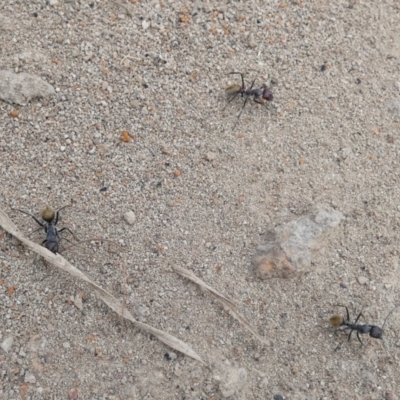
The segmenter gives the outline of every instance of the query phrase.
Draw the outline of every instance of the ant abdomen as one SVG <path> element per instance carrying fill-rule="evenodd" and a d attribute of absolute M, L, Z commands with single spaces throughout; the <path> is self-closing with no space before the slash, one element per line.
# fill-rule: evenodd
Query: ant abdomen
<path fill-rule="evenodd" d="M 329 320 L 330 324 L 334 327 L 338 327 L 342 326 L 344 322 L 344 318 L 342 316 L 338 315 L 333 315 Z"/>
<path fill-rule="evenodd" d="M 55 216 L 55 212 L 50 206 L 46 205 L 43 209 L 41 213 L 41 215 L 42 219 L 48 223 L 50 223 L 54 220 Z"/>

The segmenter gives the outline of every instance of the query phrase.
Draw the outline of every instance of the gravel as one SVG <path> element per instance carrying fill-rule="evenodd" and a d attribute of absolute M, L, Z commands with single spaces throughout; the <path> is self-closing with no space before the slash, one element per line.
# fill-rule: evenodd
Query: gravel
<path fill-rule="evenodd" d="M 23 210 L 38 216 L 46 203 L 57 209 L 72 203 L 60 213 L 59 227 L 69 227 L 79 243 L 74 246 L 62 239 L 61 254 L 124 304 L 135 317 L 188 343 L 207 363 L 207 367 L 182 355 L 163 357 L 172 350 L 151 336 L 122 321 L 97 299 L 88 287 L 53 269 L 0 230 L 0 343 L 8 350 L 0 349 L 0 398 L 158 399 L 221 398 L 233 389 L 213 376 L 228 377 L 230 371 L 246 371 L 246 379 L 232 391 L 231 399 L 377 398 L 399 394 L 399 311 L 394 312 L 385 324 L 384 342 L 365 337 L 364 346 L 329 327 L 328 318 L 341 311 L 337 304 L 346 305 L 353 316 L 363 310 L 362 321 L 380 326 L 397 301 L 399 289 L 398 214 L 400 209 L 398 116 L 400 43 L 398 39 L 399 4 L 395 1 L 251 1 L 99 0 L 45 1 L 0 0 L 0 31 L 2 39 L 0 71 L 33 75 L 52 87 L 55 92 L 21 101 L 0 101 L 0 206 L 27 236 L 40 243 L 45 239 L 34 220 L 16 210 Z M 301 278 L 259 281 L 252 273 L 251 259 L 266 232 L 312 212 L 318 204 L 338 211 L 346 218 L 336 234 L 312 260 L 312 268 Z M 213 299 L 170 270 L 175 264 L 191 270 L 208 284 L 237 303 L 241 313 L 271 344 L 262 346 Z M 233 71 L 245 73 L 246 85 L 269 85 L 275 97 L 268 109 L 249 100 L 238 123 L 236 117 L 244 101 L 239 97 L 225 108 L 225 87 L 241 83 L 238 75 L 226 75 Z M 126 220 L 128 213 L 134 213 L 133 224 Z M 81 308 L 73 303 L 80 292 Z M 75 240 L 65 231 L 64 239 Z"/>

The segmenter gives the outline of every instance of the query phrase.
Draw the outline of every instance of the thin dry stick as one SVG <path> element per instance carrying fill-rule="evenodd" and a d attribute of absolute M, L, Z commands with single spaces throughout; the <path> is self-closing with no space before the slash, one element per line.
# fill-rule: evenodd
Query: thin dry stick
<path fill-rule="evenodd" d="M 92 281 L 78 269 L 70 263 L 59 254 L 55 254 L 43 247 L 27 239 L 21 234 L 16 226 L 0 208 L 0 226 L 5 230 L 15 237 L 33 251 L 41 256 L 51 264 L 60 269 L 68 273 L 79 280 L 86 282 L 104 302 L 114 311 L 119 315 L 130 321 L 135 325 L 143 330 L 152 334 L 165 344 L 182 353 L 205 364 L 201 357 L 196 353 L 184 342 L 167 333 L 135 320 L 133 317 L 120 301 L 115 298 L 108 292 Z"/>
<path fill-rule="evenodd" d="M 123 258 L 122 281 L 121 288 L 123 295 L 122 303 L 122 307 L 125 308 L 126 306 L 126 299 L 127 287 L 126 283 L 127 279 L 127 272 L 126 257 L 124 253 Z M 121 318 L 121 336 L 125 329 L 125 322 L 121 315 L 120 320 Z"/>
<path fill-rule="evenodd" d="M 210 293 L 231 312 L 232 316 L 239 321 L 242 326 L 249 331 L 262 343 L 268 345 L 269 343 L 261 336 L 256 331 L 245 318 L 238 313 L 236 304 L 222 295 L 199 278 L 190 271 L 181 267 L 173 266 L 173 270 L 182 276 L 190 280 L 198 285 Z"/>

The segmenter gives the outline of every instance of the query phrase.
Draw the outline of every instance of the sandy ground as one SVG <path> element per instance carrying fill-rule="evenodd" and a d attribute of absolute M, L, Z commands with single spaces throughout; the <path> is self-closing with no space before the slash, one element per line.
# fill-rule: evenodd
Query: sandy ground
<path fill-rule="evenodd" d="M 0 69 L 36 74 L 53 86 L 56 95 L 21 106 L 0 101 L 0 206 L 27 236 L 39 243 L 45 238 L 32 219 L 16 210 L 21 209 L 38 215 L 46 203 L 57 209 L 73 201 L 73 206 L 62 211 L 59 227 L 68 226 L 82 243 L 71 248 L 69 242 L 61 241 L 61 254 L 125 304 L 135 318 L 184 340 L 206 361 L 206 366 L 173 350 L 150 335 L 123 321 L 94 296 L 90 288 L 53 268 L 0 230 L 0 345 L 12 336 L 13 342 L 7 353 L 0 348 L 0 399 L 144 399 L 400 399 L 400 310 L 396 310 L 386 322 L 383 342 L 363 335 L 364 346 L 329 327 L 328 318 L 342 311 L 336 304 L 348 305 L 352 318 L 364 309 L 363 321 L 381 326 L 387 314 L 398 304 L 399 278 L 400 142 L 398 136 L 400 108 L 400 68 L 399 2 L 394 0 L 299 1 L 55 0 L 0 0 Z M 315 256 L 308 272 L 298 279 L 258 280 L 251 271 L 251 259 L 266 231 L 311 212 L 320 205 L 340 211 L 346 218 L 336 233 Z M 240 311 L 270 344 L 263 346 L 211 297 L 170 269 L 174 264 L 188 269 L 238 304 Z M 231 71 L 245 72 L 247 85 L 254 79 L 258 88 L 266 81 L 275 95 L 269 110 L 250 101 L 235 126 L 242 101 L 236 98 L 224 111 L 226 86 L 240 82 L 239 76 L 226 76 Z M 111 244 L 85 241 L 93 237 L 118 241 L 124 249 L 116 251 Z M 243 377 L 239 390 L 228 379 L 237 371 Z M 70 297 L 83 295 L 83 310 L 77 309 Z M 127 210 L 135 213 L 132 226 L 123 219 Z M 131 141 L 121 141 L 122 131 L 128 131 Z"/>

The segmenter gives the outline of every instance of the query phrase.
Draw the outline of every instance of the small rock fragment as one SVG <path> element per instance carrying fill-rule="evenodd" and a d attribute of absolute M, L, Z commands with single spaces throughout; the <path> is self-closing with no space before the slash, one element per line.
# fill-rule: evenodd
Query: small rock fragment
<path fill-rule="evenodd" d="M 253 35 L 251 34 L 250 33 L 248 40 L 249 38 L 248 43 L 250 48 L 254 48 L 257 47 L 257 42 L 255 40 Z"/>
<path fill-rule="evenodd" d="M 396 396 L 392 391 L 389 391 L 385 392 L 384 396 L 384 400 L 398 400 L 398 396 Z"/>
<path fill-rule="evenodd" d="M 4 352 L 8 353 L 13 343 L 13 337 L 11 336 L 9 336 L 2 342 L 1 347 L 4 351 Z"/>
<path fill-rule="evenodd" d="M 15 24 L 16 22 L 11 19 L 9 15 L 4 15 L 0 14 L 0 31 L 13 31 L 11 30 L 15 29 Z"/>
<path fill-rule="evenodd" d="M 150 23 L 148 21 L 144 20 L 142 22 L 142 26 L 143 30 L 145 30 L 149 28 L 150 27 Z"/>
<path fill-rule="evenodd" d="M 0 99 L 6 102 L 22 105 L 26 105 L 31 100 L 35 98 L 43 98 L 55 94 L 53 87 L 38 76 L 26 73 L 20 73 L 18 74 L 8 70 L 0 70 Z"/>
<path fill-rule="evenodd" d="M 214 379 L 220 381 L 219 388 L 223 397 L 225 398 L 233 396 L 236 393 L 246 384 L 247 378 L 247 371 L 245 368 L 241 368 L 227 367 L 223 372 L 220 377 L 214 377 Z"/>
<path fill-rule="evenodd" d="M 369 281 L 369 279 L 363 276 L 359 276 L 358 278 L 357 276 L 357 280 L 360 285 L 367 285 Z"/>
<path fill-rule="evenodd" d="M 125 213 L 124 216 L 125 219 L 128 224 L 133 225 L 135 223 L 136 219 L 135 213 L 133 211 L 129 211 Z"/>
<path fill-rule="evenodd" d="M 121 141 L 126 142 L 127 142 L 131 141 L 131 137 L 128 131 L 124 130 L 124 132 L 123 130 L 120 137 Z"/>
<path fill-rule="evenodd" d="M 12 237 L 11 242 L 14 246 L 17 246 L 15 247 L 21 246 L 22 243 L 16 238 L 14 237 Z"/>
<path fill-rule="evenodd" d="M 320 207 L 316 212 L 302 217 L 276 228 L 275 230 L 267 233 L 264 243 L 259 246 L 252 262 L 256 276 L 261 279 L 278 278 L 289 278 L 302 273 L 306 271 L 311 264 L 311 256 L 313 251 L 321 250 L 325 241 L 331 237 L 327 234 L 335 229 L 345 217 L 337 210 L 328 210 Z"/>
<path fill-rule="evenodd" d="M 167 351 L 169 352 L 165 353 L 164 357 L 169 361 L 174 360 L 177 358 L 177 354 L 171 351 Z"/>
<path fill-rule="evenodd" d="M 32 373 L 28 372 L 25 374 L 24 381 L 25 383 L 29 383 L 33 384 L 36 383 L 36 379 L 34 375 Z"/>
<path fill-rule="evenodd" d="M 396 98 L 394 98 L 387 101 L 386 104 L 387 109 L 390 114 L 396 119 L 400 117 L 400 97 Z"/>
<path fill-rule="evenodd" d="M 162 146 L 161 149 L 162 154 L 167 155 L 171 155 L 171 151 L 168 147 L 164 146 Z"/>
<path fill-rule="evenodd" d="M 40 361 L 39 357 L 35 354 L 32 357 L 32 366 L 35 371 L 42 372 L 44 367 L 43 366 Z"/>
<path fill-rule="evenodd" d="M 78 398 L 78 393 L 77 389 L 73 388 L 68 391 L 68 399 L 73 400 L 77 400 Z"/>
<path fill-rule="evenodd" d="M 206 156 L 206 160 L 208 161 L 212 161 L 216 159 L 217 156 L 216 153 L 212 152 L 208 152 Z"/>
<path fill-rule="evenodd" d="M 33 335 L 29 340 L 27 346 L 30 351 L 35 352 L 38 350 L 42 342 L 42 339 L 40 335 Z"/>
<path fill-rule="evenodd" d="M 74 304 L 78 309 L 82 311 L 83 307 L 82 298 L 84 293 L 82 292 L 84 291 L 80 291 L 75 297 L 72 297 L 72 300 Z"/>

